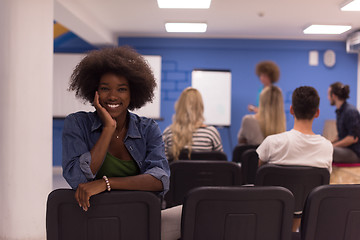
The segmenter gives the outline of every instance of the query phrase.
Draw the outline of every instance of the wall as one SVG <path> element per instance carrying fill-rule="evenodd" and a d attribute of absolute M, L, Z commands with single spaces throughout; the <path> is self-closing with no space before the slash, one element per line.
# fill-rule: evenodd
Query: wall
<path fill-rule="evenodd" d="M 357 55 L 346 53 L 345 42 L 329 41 L 264 40 L 238 39 L 192 39 L 170 38 L 119 38 L 119 45 L 130 45 L 145 55 L 162 55 L 161 116 L 164 120 L 158 122 L 162 131 L 171 123 L 171 119 L 174 112 L 174 104 L 183 89 L 191 85 L 191 73 L 193 69 L 229 69 L 232 73 L 232 88 L 231 127 L 219 129 L 223 141 L 224 149 L 230 160 L 232 151 L 237 142 L 236 137 L 243 115 L 248 114 L 247 105 L 251 103 L 255 104 L 261 84 L 254 72 L 255 66 L 261 60 L 273 60 L 278 64 L 281 70 L 281 76 L 278 85 L 283 90 L 287 122 L 287 129 L 292 129 L 293 119 L 289 112 L 292 91 L 297 87 L 303 85 L 311 85 L 317 89 L 321 98 L 319 118 L 314 121 L 314 132 L 321 134 L 325 119 L 335 119 L 335 108 L 330 106 L 327 99 L 327 90 L 329 85 L 337 80 L 349 85 L 351 90 L 349 102 L 356 105 L 357 74 Z M 332 68 L 326 68 L 322 62 L 323 53 L 328 49 L 333 49 L 336 54 L 336 65 Z M 319 50 L 319 66 L 308 66 L 308 55 L 310 50 Z M 54 125 L 54 131 L 61 131 L 61 121 Z M 54 163 L 58 164 L 56 160 L 58 153 L 54 157 Z M 58 147 L 54 145 L 54 152 Z"/>

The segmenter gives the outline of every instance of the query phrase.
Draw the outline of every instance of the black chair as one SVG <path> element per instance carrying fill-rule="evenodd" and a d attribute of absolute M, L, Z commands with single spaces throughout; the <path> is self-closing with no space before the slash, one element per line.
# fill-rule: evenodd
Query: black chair
<path fill-rule="evenodd" d="M 170 164 L 170 169 L 171 173 L 170 180 L 170 187 L 164 198 L 167 208 L 182 204 L 184 198 L 188 191 L 196 187 L 205 186 L 229 186 L 240 185 L 242 184 L 241 171 L 241 167 L 237 164 L 232 162 L 224 161 L 185 161 L 179 160 Z"/>
<path fill-rule="evenodd" d="M 320 168 L 301 166 L 289 166 L 269 164 L 266 164 L 258 168 L 255 181 L 255 185 L 262 186 L 280 186 L 284 187 L 288 189 L 293 193 L 295 200 L 295 208 L 294 212 L 301 214 L 306 199 L 311 190 L 318 186 L 323 185 L 329 184 L 330 175 L 328 170 L 324 168 Z M 296 217 L 300 217 L 300 215 Z"/>
<path fill-rule="evenodd" d="M 222 160 L 227 161 L 227 156 L 224 152 L 218 151 L 192 151 L 189 159 L 189 153 L 187 149 L 185 149 L 181 151 L 179 156 L 179 160 L 213 160 L 220 161 Z M 173 159 L 168 160 L 171 162 L 172 160 Z"/>
<path fill-rule="evenodd" d="M 191 190 L 188 194 L 185 199 L 182 212 L 181 231 L 182 240 L 205 240 L 234 239 L 257 240 L 286 240 L 291 239 L 291 230 L 294 199 L 292 193 L 288 190 L 282 187 L 202 187 Z"/>
<path fill-rule="evenodd" d="M 360 185 L 356 184 L 350 184 L 346 185 L 328 185 L 316 187 L 309 195 L 306 201 L 303 213 L 301 225 L 300 234 L 298 233 L 298 237 L 292 239 L 313 240 L 356 240 L 360 238 Z"/>
<path fill-rule="evenodd" d="M 246 150 L 251 149 L 255 149 L 259 146 L 257 145 L 253 145 L 239 144 L 233 149 L 232 156 L 232 162 L 242 163 L 242 155 Z"/>
<path fill-rule="evenodd" d="M 91 205 L 87 212 L 83 211 L 79 206 L 75 199 L 74 195 L 75 191 L 71 189 L 57 189 L 50 193 L 47 201 L 46 224 L 47 240 L 95 240 L 104 239 L 108 240 L 129 239 L 139 240 L 140 239 L 148 239 L 159 240 L 161 233 L 161 205 L 160 200 L 154 193 L 139 191 L 116 191 L 106 192 L 90 197 L 90 203 Z"/>
<path fill-rule="evenodd" d="M 255 183 L 256 173 L 257 172 L 259 159 L 256 149 L 247 149 L 242 155 L 242 160 L 241 167 L 243 180 L 243 184 L 253 184 Z"/>

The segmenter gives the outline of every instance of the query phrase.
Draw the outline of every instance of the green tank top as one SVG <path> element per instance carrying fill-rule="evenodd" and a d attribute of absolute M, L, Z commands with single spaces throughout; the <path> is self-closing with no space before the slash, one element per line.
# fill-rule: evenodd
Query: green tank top
<path fill-rule="evenodd" d="M 138 175 L 139 173 L 139 169 L 135 161 L 133 160 L 129 161 L 125 160 L 121 160 L 112 155 L 108 152 L 107 153 L 105 159 L 101 167 L 96 176 L 96 179 L 101 179 L 104 175 L 108 177 L 108 178 L 113 177 L 122 177 Z"/>

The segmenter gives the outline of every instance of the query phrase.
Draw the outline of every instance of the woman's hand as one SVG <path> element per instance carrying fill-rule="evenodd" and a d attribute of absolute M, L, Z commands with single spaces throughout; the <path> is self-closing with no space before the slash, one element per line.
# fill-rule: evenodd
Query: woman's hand
<path fill-rule="evenodd" d="M 257 107 L 253 105 L 249 104 L 248 107 L 248 111 L 256 113 L 258 112 L 258 107 Z"/>
<path fill-rule="evenodd" d="M 79 185 L 75 193 L 75 198 L 77 202 L 78 202 L 80 207 L 82 207 L 84 211 L 87 211 L 90 206 L 90 197 L 106 190 L 106 184 L 104 180 L 100 179 L 91 182 L 79 184 Z"/>
<path fill-rule="evenodd" d="M 114 131 L 116 128 L 116 120 L 111 117 L 111 116 L 104 107 L 102 107 L 99 101 L 99 97 L 98 90 L 97 92 L 96 90 L 94 99 L 93 104 L 105 128 L 106 127 L 110 127 L 114 128 Z"/>

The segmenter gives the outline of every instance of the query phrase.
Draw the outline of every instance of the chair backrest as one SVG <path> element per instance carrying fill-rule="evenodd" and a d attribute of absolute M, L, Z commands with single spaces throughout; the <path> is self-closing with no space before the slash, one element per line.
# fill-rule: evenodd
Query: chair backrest
<path fill-rule="evenodd" d="M 160 199 L 154 194 L 149 192 L 135 191 L 116 191 L 106 192 L 90 197 L 90 203 L 91 205 L 87 212 L 83 211 L 79 206 L 75 199 L 74 195 L 75 191 L 71 189 L 57 189 L 50 193 L 47 201 L 46 224 L 47 240 L 93 240 L 104 239 L 108 240 L 131 239 L 137 240 L 142 239 L 160 239 L 161 231 L 161 206 Z"/>
<path fill-rule="evenodd" d="M 231 239 L 254 240 L 260 240 L 264 239 L 271 240 L 286 240 L 291 239 L 291 230 L 294 199 L 292 193 L 288 190 L 282 187 L 200 187 L 189 192 L 184 201 L 181 224 L 182 240 L 206 240 Z"/>
<path fill-rule="evenodd" d="M 259 146 L 257 145 L 253 145 L 239 144 L 233 149 L 232 156 L 232 160 L 233 162 L 242 163 L 242 155 L 246 150 L 251 149 L 255 149 Z"/>
<path fill-rule="evenodd" d="M 220 151 L 192 151 L 189 158 L 187 149 L 185 149 L 181 151 L 179 157 L 180 160 L 213 160 L 220 161 L 222 160 L 227 161 L 227 156 L 224 152 Z"/>
<path fill-rule="evenodd" d="M 331 185 L 319 186 L 312 191 L 307 198 L 303 213 L 301 225 L 301 239 L 306 240 L 315 239 L 319 240 L 326 239 L 335 239 L 358 240 L 360 237 L 360 184 L 348 184 L 346 185 Z"/>
<path fill-rule="evenodd" d="M 257 173 L 259 159 L 256 149 L 247 149 L 242 155 L 242 161 L 241 166 L 242 172 L 243 184 L 253 184 L 255 183 L 256 171 Z"/>
<path fill-rule="evenodd" d="M 188 191 L 194 188 L 202 186 L 227 186 L 240 185 L 242 184 L 241 171 L 241 167 L 236 163 L 225 161 L 187 161 L 179 160 L 170 164 L 170 169 L 171 173 L 170 180 L 170 187 L 164 198 L 167 208 L 170 207 L 182 204 L 184 198 Z"/>
<path fill-rule="evenodd" d="M 255 185 L 270 186 L 281 186 L 286 188 L 290 190 L 293 194 L 295 198 L 295 212 L 301 212 L 303 208 L 306 198 L 313 188 L 322 185 L 329 184 L 330 175 L 328 170 L 324 168 L 320 168 L 301 166 L 289 166 L 269 164 L 266 164 L 258 168 L 256 177 L 255 181 Z"/>

